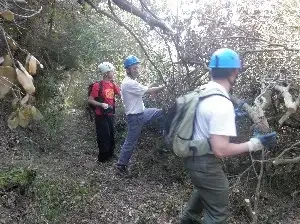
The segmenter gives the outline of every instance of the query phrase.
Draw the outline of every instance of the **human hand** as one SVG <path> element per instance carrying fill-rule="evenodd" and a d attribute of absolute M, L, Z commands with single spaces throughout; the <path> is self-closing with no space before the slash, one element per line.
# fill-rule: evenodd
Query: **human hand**
<path fill-rule="evenodd" d="M 261 150 L 265 147 L 272 147 L 276 145 L 276 141 L 277 133 L 275 132 L 270 132 L 272 133 L 264 134 L 259 134 L 252 138 L 250 140 L 248 143 L 249 147 L 249 151 L 257 151 Z"/>
<path fill-rule="evenodd" d="M 104 109 L 106 109 L 110 106 L 109 105 L 105 103 L 101 103 L 101 107 Z"/>

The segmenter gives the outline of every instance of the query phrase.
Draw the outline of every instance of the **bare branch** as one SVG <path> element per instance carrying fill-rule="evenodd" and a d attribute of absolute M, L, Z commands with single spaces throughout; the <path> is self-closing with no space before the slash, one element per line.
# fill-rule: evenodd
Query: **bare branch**
<path fill-rule="evenodd" d="M 260 163 L 260 172 L 258 178 L 258 180 L 255 193 L 254 206 L 254 210 L 253 214 L 254 214 L 253 218 L 253 222 L 251 223 L 256 224 L 258 220 L 256 219 L 258 218 L 257 216 L 258 204 L 260 196 L 260 194 L 261 190 L 260 192 L 261 183 L 263 175 L 264 167 L 264 163 L 262 163 L 264 162 Z M 261 160 L 264 160 L 265 156 L 265 150 L 262 150 Z"/>
<path fill-rule="evenodd" d="M 129 2 L 125 0 L 112 0 L 119 8 L 130 13 L 135 15 L 143 20 L 152 27 L 157 27 L 163 30 L 164 31 L 171 33 L 173 33 L 173 32 L 165 23 L 160 20 L 159 20 L 151 15 L 154 13 L 147 13 L 143 12 Z M 148 8 L 147 9 L 150 11 Z"/>
<path fill-rule="evenodd" d="M 243 109 L 247 112 L 251 119 L 254 123 L 255 127 L 259 130 L 264 133 L 270 132 L 270 129 L 267 118 L 265 117 L 263 108 L 262 107 L 258 101 L 257 100 L 253 106 L 250 106 L 246 103 L 243 104 Z M 239 105 L 243 102 L 235 96 L 231 96 L 232 101 L 236 104 Z"/>
<path fill-rule="evenodd" d="M 41 7 L 37 12 L 36 10 L 33 14 L 29 15 L 22 15 L 15 13 L 13 13 L 14 15 L 19 17 L 26 18 L 30 18 L 38 14 L 42 11 L 42 5 Z"/>
<path fill-rule="evenodd" d="M 249 199 L 244 199 L 244 202 L 246 209 L 248 215 L 251 220 L 252 223 L 253 221 L 254 220 L 256 215 L 255 212 L 254 213 L 251 207 L 251 204 Z"/>
<path fill-rule="evenodd" d="M 289 93 L 290 85 L 286 86 L 287 87 L 276 85 L 275 88 L 275 90 L 280 91 L 284 99 L 285 105 L 287 109 L 287 112 L 283 115 L 279 121 L 279 125 L 282 126 L 283 123 L 294 113 L 296 113 L 298 106 L 299 108 L 300 100 L 300 93 L 295 101 L 293 101 L 293 98 L 291 94 Z"/>
<path fill-rule="evenodd" d="M 297 163 L 300 162 L 300 156 L 290 159 L 278 159 L 277 161 L 277 159 L 273 161 L 273 163 L 274 165 L 287 164 Z"/>

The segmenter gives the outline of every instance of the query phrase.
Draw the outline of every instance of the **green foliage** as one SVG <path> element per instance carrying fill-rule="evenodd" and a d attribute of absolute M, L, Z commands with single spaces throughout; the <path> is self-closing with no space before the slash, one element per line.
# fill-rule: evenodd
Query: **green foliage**
<path fill-rule="evenodd" d="M 48 179 L 44 177 L 39 177 L 33 187 L 32 192 L 37 203 L 35 208 L 38 210 L 37 217 L 34 218 L 36 223 L 63 223 L 65 218 L 67 218 L 68 212 L 76 209 L 84 205 L 88 195 L 91 193 L 89 186 L 84 184 L 76 183 L 71 182 L 67 180 L 52 179 Z"/>
<path fill-rule="evenodd" d="M 36 175 L 36 171 L 30 169 L 24 168 L 12 168 L 12 169 L 0 171 L 0 190 L 5 190 L 14 189 L 16 188 L 21 190 L 25 190 L 28 186 L 32 184 L 34 180 Z"/>

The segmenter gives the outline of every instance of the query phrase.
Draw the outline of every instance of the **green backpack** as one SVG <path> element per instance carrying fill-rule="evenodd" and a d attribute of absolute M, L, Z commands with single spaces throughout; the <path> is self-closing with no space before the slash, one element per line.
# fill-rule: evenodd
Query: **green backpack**
<path fill-rule="evenodd" d="M 178 97 L 175 101 L 174 105 L 168 110 L 165 121 L 165 139 L 166 143 L 169 147 L 173 149 L 174 153 L 179 157 L 183 158 L 193 156 L 200 156 L 212 153 L 208 139 L 200 140 L 193 140 L 194 125 L 194 121 L 196 116 L 196 112 L 198 105 L 200 101 L 211 96 L 214 96 L 218 95 L 226 98 L 230 100 L 224 93 L 217 89 L 206 90 L 204 85 L 203 86 L 185 95 Z"/>

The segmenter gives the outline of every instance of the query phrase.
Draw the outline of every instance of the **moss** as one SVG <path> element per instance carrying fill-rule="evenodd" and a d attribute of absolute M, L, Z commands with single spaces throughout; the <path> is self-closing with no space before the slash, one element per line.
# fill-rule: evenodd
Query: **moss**
<path fill-rule="evenodd" d="M 84 185 L 68 181 L 68 180 L 63 181 L 59 180 L 47 179 L 44 177 L 40 177 L 36 182 L 33 188 L 34 199 L 36 202 L 36 209 L 39 213 L 35 215 L 34 220 L 36 220 L 36 223 L 63 223 L 69 212 L 76 210 L 80 210 L 81 206 L 85 204 L 84 202 L 87 198 L 90 193 L 90 188 L 88 185 Z"/>
<path fill-rule="evenodd" d="M 29 185 L 31 185 L 34 180 L 36 176 L 36 171 L 34 170 L 29 169 L 25 168 L 11 168 L 13 169 L 2 171 L 0 171 L 0 190 L 8 190 L 17 188 L 23 191 L 27 189 Z"/>

